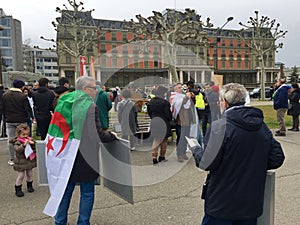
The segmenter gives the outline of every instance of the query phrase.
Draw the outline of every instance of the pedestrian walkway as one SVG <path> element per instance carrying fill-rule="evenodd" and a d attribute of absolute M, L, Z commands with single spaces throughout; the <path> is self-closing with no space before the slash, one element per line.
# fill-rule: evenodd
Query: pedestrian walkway
<path fill-rule="evenodd" d="M 152 166 L 151 145 L 150 141 L 146 141 L 141 145 L 137 145 L 137 151 L 131 151 L 132 164 L 134 165 L 133 179 L 136 186 L 134 188 L 134 205 L 129 204 L 101 186 L 96 186 L 96 194 L 94 208 L 91 220 L 91 224 L 112 225 L 116 224 L 128 225 L 143 224 L 158 225 L 162 224 L 173 225 L 196 225 L 200 224 L 203 213 L 203 202 L 200 198 L 201 188 L 206 176 L 206 172 L 198 170 L 195 166 L 192 158 L 184 164 L 178 163 L 174 155 L 175 147 L 174 143 L 168 144 L 167 156 L 170 160 L 164 163 L 160 163 L 156 166 Z M 0 206 L 1 210 L 0 225 L 4 224 L 11 225 L 19 224 L 26 225 L 44 225 L 53 224 L 53 219 L 43 214 L 42 211 L 49 196 L 49 191 L 47 186 L 41 186 L 37 187 L 37 169 L 34 169 L 34 184 L 36 191 L 32 193 L 25 192 L 25 196 L 21 198 L 16 197 L 14 193 L 14 185 L 16 174 L 12 167 L 7 164 L 8 156 L 6 140 L 0 140 L 0 168 L 1 172 L 0 195 Z M 286 157 L 284 165 L 276 171 L 275 221 L 275 225 L 293 225 L 299 224 L 300 200 L 300 168 L 299 164 L 300 152 L 300 133 L 294 132 L 287 132 L 287 136 L 277 138 L 283 146 Z M 71 206 L 69 211 L 70 215 L 69 219 L 70 225 L 75 225 L 78 214 L 78 210 L 79 192 L 77 188 L 73 196 Z"/>

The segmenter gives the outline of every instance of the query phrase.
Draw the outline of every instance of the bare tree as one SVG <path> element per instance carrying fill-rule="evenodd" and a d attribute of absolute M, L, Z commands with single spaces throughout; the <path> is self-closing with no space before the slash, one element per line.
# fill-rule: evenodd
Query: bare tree
<path fill-rule="evenodd" d="M 249 47 L 256 57 L 258 58 L 260 67 L 260 76 L 261 98 L 263 100 L 265 100 L 265 67 L 264 56 L 266 53 L 270 53 L 277 52 L 277 49 L 283 47 L 283 43 L 276 44 L 276 41 L 281 38 L 284 38 L 287 32 L 279 29 L 280 25 L 278 22 L 276 25 L 276 19 L 271 20 L 268 16 L 262 16 L 259 20 L 258 11 L 255 11 L 255 17 L 249 17 L 249 21 L 246 22 L 251 25 L 246 25 L 241 22 L 238 24 L 243 27 L 238 34 L 239 38 L 244 41 L 247 47 Z"/>
<path fill-rule="evenodd" d="M 201 21 L 201 16 L 199 15 L 193 10 L 187 8 L 184 12 L 182 12 L 172 9 L 166 9 L 166 13 L 164 15 L 159 12 L 153 11 L 154 15 L 147 18 L 140 15 L 135 15 L 139 22 L 136 22 L 132 19 L 128 22 L 126 28 L 135 35 L 132 40 L 129 40 L 129 42 L 135 42 L 133 41 L 143 40 L 145 45 L 152 40 L 156 40 L 160 41 L 163 45 L 167 60 L 170 73 L 174 82 L 179 82 L 178 75 L 176 69 L 176 55 L 177 53 L 176 44 L 179 44 L 186 40 L 191 40 L 199 45 L 208 45 L 207 33 L 201 28 L 206 27 L 210 27 L 214 26 L 210 23 L 210 19 L 208 17 L 205 23 Z"/>
<path fill-rule="evenodd" d="M 80 56 L 84 54 L 87 49 L 92 47 L 93 42 L 98 41 L 101 36 L 110 31 L 108 30 L 103 30 L 95 25 L 94 21 L 91 14 L 95 10 L 93 9 L 86 12 L 83 6 L 85 4 L 82 2 L 77 3 L 76 0 L 67 0 L 71 8 L 70 10 L 65 4 L 63 4 L 63 9 L 57 7 L 55 11 L 61 14 L 61 16 L 57 18 L 55 22 L 53 20 L 52 24 L 57 32 L 57 36 L 56 40 L 52 39 L 48 39 L 41 36 L 41 39 L 48 41 L 53 42 L 53 46 L 56 50 L 59 57 L 61 54 L 65 54 L 75 57 L 76 63 L 75 80 L 79 75 Z"/>

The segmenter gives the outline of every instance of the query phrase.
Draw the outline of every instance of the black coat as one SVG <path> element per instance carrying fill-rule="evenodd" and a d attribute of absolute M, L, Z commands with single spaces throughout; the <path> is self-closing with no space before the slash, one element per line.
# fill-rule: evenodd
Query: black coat
<path fill-rule="evenodd" d="M 172 134 L 171 129 L 170 122 L 172 119 L 172 114 L 170 108 L 170 103 L 166 100 L 162 98 L 157 97 L 153 97 L 155 98 L 151 99 L 147 106 L 147 110 L 149 115 L 151 119 L 150 128 L 151 136 L 156 137 L 161 137 L 165 138 L 171 136 Z"/>
<path fill-rule="evenodd" d="M 102 130 L 98 114 L 98 108 L 94 105 L 92 105 L 87 112 L 85 124 L 83 128 L 84 130 L 84 134 L 81 139 L 80 144 L 75 160 L 69 180 L 73 182 L 90 182 L 98 178 L 99 174 L 100 165 L 99 164 L 99 148 L 100 144 L 99 139 L 103 142 L 110 142 L 116 139 L 114 135 L 107 131 Z"/>
<path fill-rule="evenodd" d="M 299 89 L 294 89 L 296 90 L 293 90 L 289 96 L 289 103 L 291 104 L 291 108 L 289 109 L 288 110 L 288 115 L 292 115 L 297 116 L 300 114 L 300 109 L 299 98 L 300 92 L 299 94 Z"/>
<path fill-rule="evenodd" d="M 205 211 L 208 215 L 222 219 L 237 220 L 242 220 L 256 218 L 262 214 L 266 173 L 268 169 L 275 169 L 281 166 L 284 160 L 284 155 L 280 143 L 274 139 L 271 132 L 263 121 L 263 115 L 261 110 L 256 108 L 243 106 L 236 106 L 226 110 L 221 119 L 213 122 L 205 137 L 204 142 L 206 147 L 199 167 L 206 170 L 210 171 L 205 199 Z"/>
<path fill-rule="evenodd" d="M 37 120 L 41 119 L 50 118 L 51 118 L 51 111 L 53 112 L 54 110 L 53 103 L 55 99 L 55 95 L 54 92 L 45 87 L 39 87 L 37 91 L 32 94 L 32 96 L 34 107 L 34 113 Z"/>

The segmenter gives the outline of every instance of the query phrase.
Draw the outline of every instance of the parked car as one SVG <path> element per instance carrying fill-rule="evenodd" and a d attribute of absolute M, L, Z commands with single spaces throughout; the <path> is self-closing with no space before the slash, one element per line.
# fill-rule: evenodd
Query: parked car
<path fill-rule="evenodd" d="M 261 88 L 257 87 L 259 88 L 254 88 L 250 93 L 250 97 L 253 98 L 260 98 L 261 94 Z M 271 98 L 271 88 L 269 87 L 265 87 L 265 97 L 267 98 Z"/>

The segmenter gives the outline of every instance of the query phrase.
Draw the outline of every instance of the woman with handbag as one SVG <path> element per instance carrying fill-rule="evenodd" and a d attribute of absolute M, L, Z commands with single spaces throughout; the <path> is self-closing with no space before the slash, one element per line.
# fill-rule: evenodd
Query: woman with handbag
<path fill-rule="evenodd" d="M 298 84 L 294 83 L 296 84 L 292 84 L 291 93 L 290 91 L 289 98 L 289 110 L 288 108 L 287 114 L 292 116 L 293 121 L 293 127 L 287 130 L 291 131 L 295 131 L 298 132 L 299 130 L 299 119 L 300 109 L 299 98 L 300 94 L 299 92 L 299 88 Z"/>

